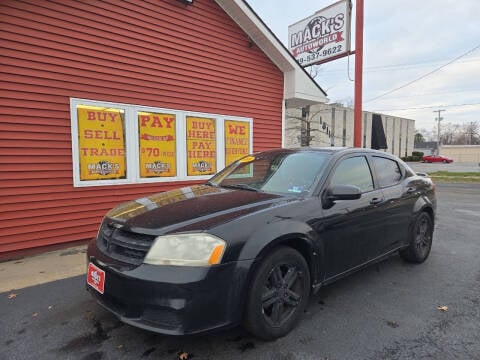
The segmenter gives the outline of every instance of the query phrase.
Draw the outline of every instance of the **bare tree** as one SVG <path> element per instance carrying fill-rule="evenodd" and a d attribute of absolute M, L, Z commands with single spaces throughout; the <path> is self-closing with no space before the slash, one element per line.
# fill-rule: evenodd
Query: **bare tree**
<path fill-rule="evenodd" d="M 477 121 L 473 121 L 468 123 L 464 124 L 465 135 L 466 139 L 468 145 L 479 145 L 480 143 L 480 123 Z"/>
<path fill-rule="evenodd" d="M 350 96 L 340 99 L 334 101 L 334 103 L 339 104 L 340 104 L 345 107 L 352 108 L 354 108 L 354 98 Z"/>
<path fill-rule="evenodd" d="M 476 145 L 480 144 L 480 123 L 476 121 L 466 123 L 462 124 L 457 124 L 447 123 L 442 126 L 441 137 L 441 142 L 445 145 Z"/>
<path fill-rule="evenodd" d="M 424 128 L 419 128 L 421 129 L 416 130 L 416 132 L 421 134 L 425 140 L 426 141 L 435 141 L 436 139 L 436 129 L 430 130 L 428 130 Z"/>
<path fill-rule="evenodd" d="M 310 66 L 306 70 L 313 79 L 316 79 L 317 75 L 318 76 L 322 69 L 321 70 L 321 65 L 315 64 Z"/>
<path fill-rule="evenodd" d="M 322 114 L 331 113 L 332 111 L 332 104 L 325 104 L 325 106 L 317 105 L 314 107 L 307 106 L 303 108 L 296 108 L 298 114 L 301 110 L 301 116 L 291 114 L 287 114 L 288 119 L 298 120 L 299 124 L 285 129 L 288 131 L 294 130 L 296 133 L 301 132 L 298 137 L 301 147 L 309 147 L 315 138 L 316 143 L 322 145 L 332 145 L 335 140 L 344 141 L 343 134 L 337 137 L 334 133 L 334 131 L 328 123 L 322 119 Z M 317 138 L 314 133 L 326 135 L 327 141 L 324 137 L 320 136 Z M 318 124 L 321 126 L 312 126 L 313 122 Z"/>
<path fill-rule="evenodd" d="M 300 130 L 300 145 L 303 147 L 309 147 L 314 137 L 312 133 L 311 123 L 316 116 L 324 110 L 321 109 L 311 112 L 310 105 L 301 108 L 302 116 L 289 115 L 288 118 L 298 120 L 300 121 L 300 126 L 285 129 L 288 130 Z"/>

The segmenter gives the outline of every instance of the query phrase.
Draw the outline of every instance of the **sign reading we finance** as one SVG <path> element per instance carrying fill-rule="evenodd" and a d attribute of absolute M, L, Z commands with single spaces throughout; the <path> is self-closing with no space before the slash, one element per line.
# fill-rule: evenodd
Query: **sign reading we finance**
<path fill-rule="evenodd" d="M 225 165 L 227 166 L 236 160 L 250 153 L 250 123 L 245 121 L 225 120 L 224 130 L 225 134 Z"/>
<path fill-rule="evenodd" d="M 313 15 L 294 24 L 289 26 L 288 30 L 289 46 L 290 51 L 296 59 L 303 67 L 319 63 L 327 62 L 331 58 L 337 58 L 350 52 L 350 19 L 351 5 L 350 0 L 341 0 L 323 9 L 318 11 Z"/>
<path fill-rule="evenodd" d="M 124 110 L 120 109 L 83 105 L 77 106 L 78 128 L 79 159 L 80 167 L 80 180 L 122 179 L 126 177 L 126 159 L 124 127 Z"/>

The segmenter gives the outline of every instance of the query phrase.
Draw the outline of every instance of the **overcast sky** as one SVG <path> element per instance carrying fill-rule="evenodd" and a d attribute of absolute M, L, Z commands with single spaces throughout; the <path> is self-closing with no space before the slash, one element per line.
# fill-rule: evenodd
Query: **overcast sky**
<path fill-rule="evenodd" d="M 435 125 L 433 110 L 446 109 L 442 116 L 445 122 L 458 123 L 480 120 L 480 0 L 365 0 L 363 104 L 364 110 L 379 112 L 416 120 L 416 128 L 432 129 Z M 287 45 L 288 26 L 335 2 L 335 0 L 246 0 L 283 43 Z M 353 102 L 354 82 L 349 80 L 347 70 L 347 57 L 322 65 L 316 80 L 327 93 L 331 102 Z M 413 84 L 373 101 L 369 100 L 418 78 L 446 64 L 476 47 L 474 51 Z M 353 0 L 352 45 L 354 50 L 355 0 Z M 350 77 L 354 79 L 354 55 L 350 59 Z"/>

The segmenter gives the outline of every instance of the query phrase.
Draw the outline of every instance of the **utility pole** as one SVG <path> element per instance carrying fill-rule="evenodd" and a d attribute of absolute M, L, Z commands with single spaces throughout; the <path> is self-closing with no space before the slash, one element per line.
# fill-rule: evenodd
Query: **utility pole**
<path fill-rule="evenodd" d="M 433 111 L 434 113 L 438 113 L 438 117 L 435 119 L 438 121 L 437 128 L 437 155 L 440 155 L 440 123 L 443 119 L 441 116 L 441 112 L 447 111 L 445 110 L 439 110 L 441 109 Z"/>
<path fill-rule="evenodd" d="M 362 80 L 363 70 L 363 38 L 364 16 L 364 0 L 356 0 L 356 7 L 355 52 L 355 63 L 354 106 L 354 147 L 362 147 L 362 92 L 363 78 Z"/>

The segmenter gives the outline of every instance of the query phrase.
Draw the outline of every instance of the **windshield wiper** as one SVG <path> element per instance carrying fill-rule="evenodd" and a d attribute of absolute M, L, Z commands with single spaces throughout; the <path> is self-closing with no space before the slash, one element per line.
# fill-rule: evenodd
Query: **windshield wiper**
<path fill-rule="evenodd" d="M 245 190 L 258 192 L 262 192 L 260 189 L 253 187 L 247 184 L 241 183 L 237 184 L 232 184 L 226 185 L 220 184 L 221 187 L 228 188 L 240 189 Z"/>

